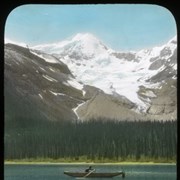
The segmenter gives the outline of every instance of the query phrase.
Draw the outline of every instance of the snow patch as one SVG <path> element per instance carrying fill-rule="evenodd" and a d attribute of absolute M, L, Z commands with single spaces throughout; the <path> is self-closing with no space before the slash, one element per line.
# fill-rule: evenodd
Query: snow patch
<path fill-rule="evenodd" d="M 44 68 L 40 67 L 41 70 L 46 71 Z"/>
<path fill-rule="evenodd" d="M 69 86 L 71 86 L 77 89 L 82 90 L 83 89 L 83 85 L 78 82 L 74 79 L 70 78 L 70 80 L 68 80 L 66 84 Z"/>
<path fill-rule="evenodd" d="M 153 92 L 154 91 L 147 91 L 141 94 L 152 98 L 157 97 Z"/>
<path fill-rule="evenodd" d="M 85 97 L 86 91 L 82 90 L 83 97 L 84 95 Z"/>
<path fill-rule="evenodd" d="M 42 60 L 43 58 L 46 62 L 53 63 L 57 63 L 60 62 L 55 59 L 57 58 L 52 58 L 54 57 L 49 55 L 43 54 L 39 54 L 31 50 L 30 52 L 35 55 L 41 58 Z"/>
<path fill-rule="evenodd" d="M 38 94 L 41 99 L 43 99 L 42 95 L 40 94 Z"/>
<path fill-rule="evenodd" d="M 57 80 L 47 75 L 42 75 L 44 78 L 52 82 L 59 82 Z"/>
<path fill-rule="evenodd" d="M 171 78 L 173 79 L 177 79 L 177 76 L 175 75 Z"/>
<path fill-rule="evenodd" d="M 174 70 L 177 70 L 177 64 L 174 64 L 173 67 Z"/>
<path fill-rule="evenodd" d="M 57 93 L 50 90 L 51 93 L 56 96 L 60 95 L 61 96 L 67 96 L 65 94 L 61 93 Z"/>
<path fill-rule="evenodd" d="M 49 69 L 53 72 L 55 72 L 55 70 L 50 67 Z"/>
<path fill-rule="evenodd" d="M 78 106 L 72 109 L 76 115 L 78 120 L 81 118 L 78 116 L 77 109 L 87 102 L 88 101 L 78 104 Z"/>

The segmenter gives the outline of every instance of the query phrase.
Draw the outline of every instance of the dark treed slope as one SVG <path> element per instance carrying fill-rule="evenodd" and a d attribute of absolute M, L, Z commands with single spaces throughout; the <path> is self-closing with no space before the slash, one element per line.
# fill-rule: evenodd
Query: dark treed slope
<path fill-rule="evenodd" d="M 81 123 L 65 123 L 37 120 L 32 119 L 31 123 L 27 123 L 23 119 L 19 119 L 10 123 L 6 123 L 5 144 L 5 159 L 9 160 L 16 159 L 36 158 L 45 159 L 51 158 L 54 159 L 69 159 L 77 161 L 84 157 L 84 160 L 105 162 L 106 160 L 123 161 L 146 161 L 167 162 L 176 161 L 177 145 L 177 125 L 175 121 L 159 122 L 156 121 L 152 122 L 148 121 L 144 122 L 131 122 L 125 121 L 116 123 L 106 120 L 92 121 Z"/>

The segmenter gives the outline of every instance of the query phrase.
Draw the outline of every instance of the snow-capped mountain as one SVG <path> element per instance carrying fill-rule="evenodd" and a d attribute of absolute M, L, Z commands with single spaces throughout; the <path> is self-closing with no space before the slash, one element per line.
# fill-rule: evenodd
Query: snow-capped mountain
<path fill-rule="evenodd" d="M 40 50 L 50 54 L 56 54 L 60 56 L 66 56 L 72 58 L 79 59 L 79 60 L 83 59 L 87 59 L 92 58 L 99 55 L 99 54 L 103 54 L 106 53 L 107 49 L 106 46 L 104 46 L 102 42 L 97 39 L 96 37 L 91 34 L 87 33 L 85 34 L 81 34 L 79 33 L 71 39 L 68 39 L 64 41 L 58 43 L 42 45 L 38 45 L 33 47 L 33 49 Z"/>
<path fill-rule="evenodd" d="M 107 47 L 99 40 L 91 34 L 77 34 L 74 38 L 56 44 L 42 45 L 36 46 L 32 48 L 52 54 L 58 58 L 63 62 L 68 65 L 69 68 L 78 81 L 84 84 L 94 86 L 102 90 L 108 94 L 118 94 L 125 97 L 137 105 L 138 109 L 136 110 L 146 112 L 149 107 L 149 102 L 144 100 L 139 96 L 138 92 L 141 86 L 148 88 L 159 88 L 161 85 L 161 83 L 157 81 L 153 83 L 151 82 L 152 78 L 170 66 L 175 73 L 177 69 L 177 64 L 175 58 L 171 59 L 176 53 L 177 41 L 177 37 L 175 37 L 166 44 L 159 47 L 155 47 L 151 49 L 146 49 L 136 52 L 116 52 L 111 49 Z M 173 77 L 176 78 L 176 72 Z"/>
<path fill-rule="evenodd" d="M 143 120 L 147 119 L 156 120 L 165 120 L 176 119 L 177 110 L 177 102 L 176 98 L 177 94 L 176 84 L 177 78 L 177 37 L 175 37 L 164 45 L 159 47 L 155 47 L 151 49 L 145 49 L 135 52 L 118 52 L 111 49 L 106 46 L 92 34 L 87 33 L 85 34 L 80 34 L 61 42 L 52 44 L 40 45 L 29 48 L 31 49 L 8 44 L 5 47 L 6 54 L 5 59 L 6 68 L 5 69 L 5 77 L 11 85 L 8 84 L 6 87 L 14 87 L 17 94 L 24 97 L 24 91 L 29 93 L 30 84 L 36 87 L 30 100 L 38 104 L 41 102 L 39 107 L 46 109 L 46 115 L 49 119 L 52 115 L 52 113 L 49 115 L 50 110 L 48 110 L 51 106 L 55 115 L 52 116 L 56 119 L 60 116 L 65 118 L 87 120 L 93 118 L 99 118 L 104 117 L 109 119 L 124 120 Z M 30 83 L 28 86 L 24 80 L 24 76 Z M 22 68 L 26 67 L 26 73 Z M 12 73 L 19 74 L 16 77 Z"/>

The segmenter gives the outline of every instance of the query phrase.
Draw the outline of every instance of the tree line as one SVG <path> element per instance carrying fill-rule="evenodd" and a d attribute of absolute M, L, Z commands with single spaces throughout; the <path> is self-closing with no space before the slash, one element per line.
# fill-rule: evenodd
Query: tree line
<path fill-rule="evenodd" d="M 137 121 L 133 122 L 125 121 L 118 122 L 107 120 L 91 120 L 87 122 L 76 122 L 72 123 L 68 121 L 66 122 L 56 122 L 30 119 L 26 120 L 20 117 L 13 120 L 8 120 L 5 122 L 4 151 L 5 159 L 7 160 L 31 158 L 50 158 L 54 159 L 67 158 L 73 159 L 78 161 L 80 157 L 86 156 L 85 157 L 90 160 L 102 160 L 108 159 L 116 161 L 137 160 L 145 160 L 150 159 L 156 160 L 160 159 L 171 160 L 175 160 L 177 151 L 177 121 Z"/>

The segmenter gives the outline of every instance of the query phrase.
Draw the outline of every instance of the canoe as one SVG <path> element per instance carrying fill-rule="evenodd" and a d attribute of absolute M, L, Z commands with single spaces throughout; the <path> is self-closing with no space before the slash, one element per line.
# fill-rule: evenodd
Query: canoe
<path fill-rule="evenodd" d="M 117 176 L 122 175 L 123 179 L 125 177 L 125 173 L 121 171 L 119 172 L 109 172 L 111 173 L 105 172 L 93 172 L 88 174 L 87 172 L 74 172 L 64 171 L 64 174 L 68 175 L 72 177 L 84 177 L 89 178 L 87 177 L 94 178 L 111 178 Z"/>

